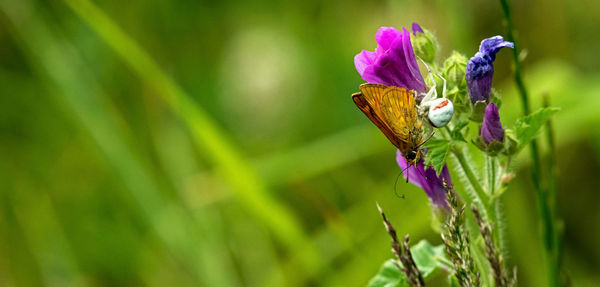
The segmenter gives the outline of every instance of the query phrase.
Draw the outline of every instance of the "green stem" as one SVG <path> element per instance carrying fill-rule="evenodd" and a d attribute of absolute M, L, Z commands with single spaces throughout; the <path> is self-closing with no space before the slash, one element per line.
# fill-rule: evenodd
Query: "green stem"
<path fill-rule="evenodd" d="M 549 149 L 548 155 L 546 160 L 549 178 L 548 179 L 548 187 L 547 192 L 549 208 L 549 212 L 555 227 L 551 229 L 552 233 L 551 235 L 553 240 L 552 245 L 554 252 L 552 260 L 550 263 L 551 273 L 560 276 L 561 262 L 561 233 L 560 228 L 557 224 L 556 209 L 556 201 L 557 197 L 556 190 L 556 179 L 558 175 L 557 167 L 555 157 L 556 153 L 556 149 L 554 137 L 554 131 L 552 121 L 548 120 L 546 124 L 546 139 Z M 549 94 L 543 94 L 543 104 L 545 108 L 550 106 Z M 556 279 L 560 279 L 558 276 Z"/>
<path fill-rule="evenodd" d="M 460 148 L 453 148 L 452 151 L 453 154 L 456 158 L 460 166 L 464 172 L 471 186 L 475 192 L 472 194 L 475 198 L 476 204 L 480 205 L 479 207 L 486 218 L 490 219 L 489 217 L 493 215 L 489 211 L 489 196 L 485 192 L 478 179 L 474 172 L 473 168 L 469 162 L 466 158 L 464 151 Z"/>
<path fill-rule="evenodd" d="M 521 76 L 520 69 L 520 62 L 518 58 L 518 47 L 513 32 L 513 24 L 508 3 L 507 0 L 500 0 L 504 12 L 507 28 L 507 41 L 514 43 L 513 56 L 515 64 L 515 73 L 514 75 L 516 84 L 520 94 L 524 113 L 524 115 L 528 115 L 530 112 L 530 107 L 529 100 L 525 86 Z"/>
<path fill-rule="evenodd" d="M 460 164 L 471 185 L 477 194 L 480 199 L 485 203 L 489 202 L 489 197 L 485 192 L 473 170 L 472 166 L 467 160 L 463 151 L 457 148 L 458 149 L 453 149 L 453 153 L 456 157 Z"/>
<path fill-rule="evenodd" d="M 469 192 L 472 197 L 474 198 L 474 202 L 480 210 L 484 218 L 489 220 L 490 213 L 489 210 L 489 196 L 485 192 L 473 170 L 472 166 L 467 159 L 463 149 L 460 147 L 455 146 L 451 148 L 451 153 L 455 156 L 460 166 L 467 178 L 474 192 Z M 447 125 L 445 128 L 440 130 L 442 136 L 447 140 L 451 140 L 451 132 Z M 472 191 L 471 190 L 467 188 L 468 191 Z"/>
<path fill-rule="evenodd" d="M 548 279 L 550 286 L 559 286 L 559 272 L 555 258 L 558 258 L 557 249 L 555 248 L 556 236 L 553 218 L 547 195 L 541 184 L 541 165 L 538 145 L 536 140 L 533 140 L 530 145 L 530 150 L 533 162 L 532 173 L 532 180 L 534 184 L 538 204 L 538 208 L 543 225 L 542 235 L 547 259 L 548 259 Z M 524 115 L 530 114 L 530 106 L 526 88 L 522 79 L 520 62 L 518 56 L 518 45 L 513 33 L 513 24 L 510 12 L 510 8 L 507 0 L 500 0 L 504 12 L 507 28 L 507 40 L 514 43 L 513 55 L 515 67 L 515 71 L 514 75 L 516 84 L 520 94 L 523 108 Z"/>
<path fill-rule="evenodd" d="M 496 163 L 495 158 L 486 154 L 485 159 L 486 169 L 487 179 L 488 195 L 489 195 L 493 198 L 494 198 L 495 192 L 496 167 Z"/>
<path fill-rule="evenodd" d="M 491 156 L 486 153 L 485 158 L 487 177 L 487 181 L 488 193 L 491 198 L 490 204 L 493 209 L 493 228 L 492 235 L 500 254 L 504 257 L 506 256 L 505 237 L 505 232 L 503 216 L 501 203 L 500 198 L 496 193 L 496 183 L 497 177 L 496 173 L 499 162 L 496 157 Z"/>
<path fill-rule="evenodd" d="M 495 219 L 496 219 L 494 230 L 495 230 L 494 234 L 496 235 L 497 245 L 501 254 L 505 259 L 507 250 L 506 245 L 505 236 L 504 217 L 502 211 L 502 205 L 499 197 L 495 199 L 494 204 Z"/>

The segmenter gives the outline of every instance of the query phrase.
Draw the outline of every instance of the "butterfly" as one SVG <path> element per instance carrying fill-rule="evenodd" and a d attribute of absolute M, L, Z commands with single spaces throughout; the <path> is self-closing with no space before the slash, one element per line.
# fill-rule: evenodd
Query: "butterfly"
<path fill-rule="evenodd" d="M 416 91 L 394 86 L 388 86 L 377 84 L 366 83 L 359 86 L 360 92 L 352 95 L 352 99 L 357 106 L 384 134 L 400 151 L 410 165 L 417 166 L 423 155 L 420 148 L 427 140 L 423 141 L 421 129 L 424 121 L 418 119 L 417 107 L 415 101 Z"/>

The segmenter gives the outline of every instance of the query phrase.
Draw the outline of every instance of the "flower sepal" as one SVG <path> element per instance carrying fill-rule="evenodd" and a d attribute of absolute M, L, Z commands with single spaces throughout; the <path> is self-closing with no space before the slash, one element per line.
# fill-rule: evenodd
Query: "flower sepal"
<path fill-rule="evenodd" d="M 495 140 L 487 144 L 484 141 L 481 137 L 477 137 L 479 138 L 472 140 L 472 142 L 477 148 L 491 156 L 496 156 L 500 154 L 505 154 L 506 149 L 506 145 L 504 142 L 500 142 Z"/>
<path fill-rule="evenodd" d="M 502 142 L 494 140 L 488 144 L 486 144 L 482 137 L 478 137 L 475 139 L 471 140 L 471 143 L 477 147 L 480 150 L 491 156 L 496 156 L 500 155 L 509 156 L 516 154 L 518 150 L 518 142 L 514 135 L 514 131 L 510 129 L 506 129 L 504 139 Z"/>

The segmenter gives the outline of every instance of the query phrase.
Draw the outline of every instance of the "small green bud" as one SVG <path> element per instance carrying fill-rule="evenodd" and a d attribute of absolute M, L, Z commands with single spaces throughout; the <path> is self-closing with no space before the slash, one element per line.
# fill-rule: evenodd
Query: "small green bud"
<path fill-rule="evenodd" d="M 471 104 L 468 94 L 467 85 L 465 75 L 466 67 L 468 60 L 465 56 L 455 51 L 454 51 L 451 56 L 447 58 L 444 62 L 441 73 L 447 82 L 447 92 L 446 96 L 454 102 L 458 112 L 469 112 Z"/>
<path fill-rule="evenodd" d="M 429 64 L 433 64 L 435 59 L 436 54 L 439 46 L 436 37 L 428 30 L 422 28 L 423 32 L 416 32 L 413 27 L 413 34 L 411 38 L 411 43 L 416 56 L 420 57 L 424 61 Z"/>
<path fill-rule="evenodd" d="M 447 81 L 447 88 L 450 89 L 457 88 L 461 91 L 467 92 L 467 85 L 465 75 L 466 67 L 468 62 L 467 58 L 458 52 L 453 51 L 452 55 L 446 59 L 443 65 L 442 71 L 442 75 Z"/>

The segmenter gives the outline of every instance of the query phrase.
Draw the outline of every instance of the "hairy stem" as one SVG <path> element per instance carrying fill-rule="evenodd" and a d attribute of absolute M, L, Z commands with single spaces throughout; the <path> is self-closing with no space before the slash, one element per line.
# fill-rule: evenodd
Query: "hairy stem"
<path fill-rule="evenodd" d="M 491 197 L 491 202 L 490 204 L 493 209 L 495 221 L 493 223 L 493 228 L 497 229 L 493 234 L 494 240 L 496 243 L 501 254 L 505 255 L 504 233 L 505 231 L 503 219 L 502 206 L 500 202 L 500 197 L 496 195 L 497 177 L 496 173 L 499 167 L 499 162 L 496 157 L 490 156 L 486 154 L 485 159 L 486 166 L 485 166 L 487 177 L 487 181 L 488 193 Z"/>
<path fill-rule="evenodd" d="M 496 175 L 495 174 L 496 170 L 495 165 L 496 163 L 495 158 L 486 154 L 485 157 L 485 167 L 488 191 L 487 192 L 488 195 L 493 198 L 495 194 L 495 179 Z"/>
<path fill-rule="evenodd" d="M 461 168 L 464 172 L 470 184 L 475 192 L 476 200 L 480 202 L 484 207 L 484 212 L 485 216 L 489 216 L 488 208 L 489 204 L 489 196 L 485 192 L 478 179 L 474 172 L 473 168 L 471 164 L 467 159 L 464 152 L 461 148 L 453 148 L 452 153 L 456 158 Z"/>
<path fill-rule="evenodd" d="M 495 215 L 496 221 L 495 228 L 497 232 L 495 233 L 495 237 L 497 241 L 498 248 L 501 254 L 506 258 L 507 250 L 506 248 L 504 218 L 502 210 L 502 206 L 500 198 L 496 198 L 493 204 Z"/>

